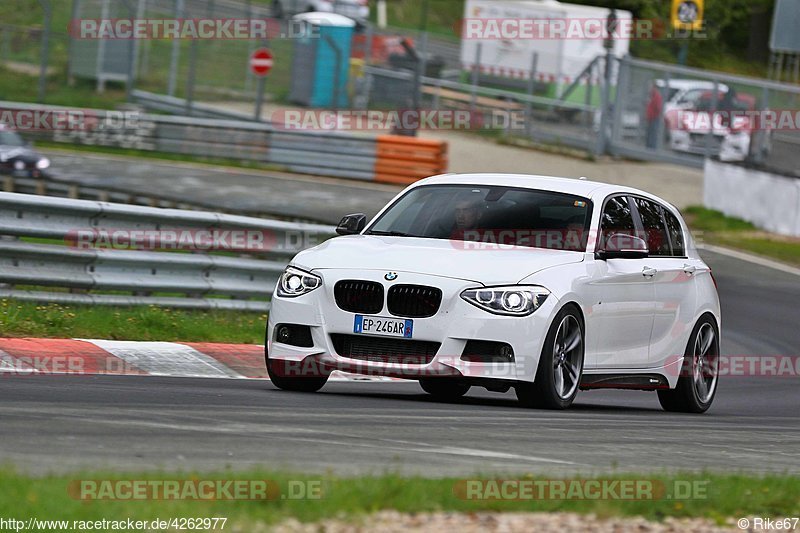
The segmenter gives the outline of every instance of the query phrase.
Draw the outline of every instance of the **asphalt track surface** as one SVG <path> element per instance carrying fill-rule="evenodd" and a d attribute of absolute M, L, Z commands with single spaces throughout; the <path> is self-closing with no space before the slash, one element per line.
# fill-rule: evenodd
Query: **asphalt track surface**
<path fill-rule="evenodd" d="M 800 473 L 800 377 L 729 377 L 722 379 L 715 403 L 706 415 L 671 414 L 661 411 L 654 393 L 618 391 L 582 391 L 572 409 L 558 412 L 518 408 L 512 393 L 501 395 L 474 388 L 461 402 L 435 402 L 414 383 L 376 382 L 331 382 L 317 395 L 279 391 L 266 381 L 118 376 L 0 376 L 0 463 L 8 462 L 27 472 L 70 471 L 78 468 L 124 470 L 145 468 L 195 470 L 259 466 L 312 472 L 331 471 L 346 474 L 392 471 L 429 476 L 516 472 L 575 474 L 621 471 L 702 470 Z M 798 355 L 800 277 L 716 254 L 705 254 L 718 279 L 723 305 L 723 353 L 731 355 Z"/>
<path fill-rule="evenodd" d="M 212 206 L 217 209 L 239 212 L 259 213 L 336 224 L 343 215 L 350 213 L 364 213 L 371 217 L 401 190 L 401 186 L 385 185 L 355 180 L 310 176 L 218 166 L 164 161 L 99 154 L 74 153 L 52 150 L 42 150 L 52 161 L 52 176 L 55 181 L 65 180 L 87 186 L 128 192 L 132 194 L 151 195 L 175 201 Z"/>

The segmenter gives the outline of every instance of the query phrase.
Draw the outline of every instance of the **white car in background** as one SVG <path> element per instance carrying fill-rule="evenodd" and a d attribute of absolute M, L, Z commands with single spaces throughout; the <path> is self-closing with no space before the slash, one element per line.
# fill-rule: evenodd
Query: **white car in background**
<path fill-rule="evenodd" d="M 522 404 L 559 409 L 570 406 L 581 388 L 625 388 L 657 391 L 662 406 L 669 411 L 705 412 L 714 400 L 719 370 L 720 306 L 710 269 L 700 258 L 679 212 L 661 199 L 640 190 L 584 180 L 523 175 L 469 174 L 426 178 L 405 189 L 367 225 L 365 215 L 347 215 L 336 230 L 342 235 L 296 255 L 280 278 L 272 300 L 266 335 L 266 366 L 273 384 L 285 390 L 316 391 L 322 387 L 333 370 L 417 380 L 425 391 L 442 398 L 458 398 L 475 385 L 503 393 L 513 388 Z"/>
<path fill-rule="evenodd" d="M 281 18 L 288 17 L 305 12 L 320 12 L 335 13 L 352 19 L 360 24 L 364 24 L 369 18 L 369 12 L 368 0 L 273 0 L 272 5 L 272 12 L 274 17 Z"/>
<path fill-rule="evenodd" d="M 690 110 L 695 108 L 703 95 L 714 90 L 714 82 L 702 80 L 677 79 L 666 81 L 658 78 L 655 83 L 658 88 L 662 90 L 668 88 L 666 92 L 664 108 L 664 116 L 669 117 L 677 110 Z M 728 92 L 728 86 L 718 82 L 717 87 L 719 94 L 724 94 Z"/>
<path fill-rule="evenodd" d="M 692 109 L 680 111 L 672 115 L 669 132 L 670 147 L 676 151 L 703 155 L 707 152 L 723 161 L 743 161 L 753 154 L 763 159 L 769 156 L 772 148 L 772 130 L 755 126 L 745 112 L 756 112 L 758 104 L 757 99 L 752 95 L 744 93 L 729 95 L 729 105 L 733 109 L 725 109 L 725 92 L 719 92 L 716 104 L 713 104 L 713 91 L 704 91 Z M 717 109 L 715 113 L 711 113 L 712 108 Z"/>
<path fill-rule="evenodd" d="M 666 143 L 671 149 L 683 151 L 681 144 L 676 145 L 672 143 L 671 132 L 678 127 L 677 118 L 681 112 L 694 109 L 703 94 L 713 90 L 714 83 L 702 80 L 680 79 L 669 80 L 657 79 L 654 83 L 662 92 L 664 99 L 663 109 L 664 127 Z M 642 138 L 641 132 L 645 125 L 644 111 L 647 106 L 649 95 L 649 86 L 644 86 L 647 92 L 645 96 L 644 105 L 629 108 L 624 106 L 621 116 L 621 122 L 620 130 L 623 137 L 630 139 Z M 600 125 L 600 111 L 597 110 L 594 117 L 594 131 L 599 133 Z M 722 94 L 728 92 L 728 86 L 720 83 L 717 90 Z M 641 110 L 636 109 L 641 106 Z M 613 117 L 613 108 L 611 112 Z"/>

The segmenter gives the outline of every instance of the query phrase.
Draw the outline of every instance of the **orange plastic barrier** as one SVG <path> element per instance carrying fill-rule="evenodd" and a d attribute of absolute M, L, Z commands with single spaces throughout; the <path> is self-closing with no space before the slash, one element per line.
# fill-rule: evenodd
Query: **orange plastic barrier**
<path fill-rule="evenodd" d="M 421 139 L 413 137 L 389 135 L 377 136 L 376 160 L 374 174 L 374 181 L 384 183 L 409 184 L 426 177 L 446 172 L 448 163 L 447 152 L 447 142 L 439 140 Z"/>

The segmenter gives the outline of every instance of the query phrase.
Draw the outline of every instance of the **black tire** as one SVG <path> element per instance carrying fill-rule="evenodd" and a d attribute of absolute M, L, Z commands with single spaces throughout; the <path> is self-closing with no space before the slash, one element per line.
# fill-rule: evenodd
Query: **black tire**
<path fill-rule="evenodd" d="M 312 366 L 304 365 L 291 362 L 287 363 L 280 360 L 270 360 L 267 347 L 268 342 L 265 342 L 265 362 L 268 375 L 270 380 L 277 388 L 288 391 L 301 392 L 315 392 L 321 389 L 326 383 L 330 373 Z M 297 373 L 298 366 L 301 371 L 299 376 L 291 376 L 292 373 Z"/>
<path fill-rule="evenodd" d="M 465 395 L 472 386 L 467 383 L 450 378 L 433 378 L 429 379 L 422 379 L 418 382 L 424 391 L 439 399 L 447 400 L 451 400 L 459 398 Z"/>
<path fill-rule="evenodd" d="M 566 409 L 572 404 L 579 390 L 583 367 L 585 350 L 585 327 L 580 312 L 575 305 L 570 304 L 561 309 L 554 319 L 546 337 L 534 382 L 518 383 L 515 387 L 517 398 L 523 406 L 551 409 Z M 556 338 L 566 320 L 569 324 L 570 338 L 559 339 L 562 348 L 567 348 L 566 341 L 574 342 L 571 336 L 575 330 L 579 335 L 578 344 L 566 353 L 563 349 L 556 353 Z M 562 379 L 561 392 L 557 383 L 557 372 L 561 373 Z M 569 372 L 570 377 L 574 374 L 575 378 L 567 378 L 565 372 Z M 572 379 L 568 388 L 565 379 Z M 567 360 L 572 372 L 564 365 Z"/>
<path fill-rule="evenodd" d="M 717 390 L 718 380 L 719 350 L 719 331 L 715 319 L 710 315 L 705 315 L 699 319 L 693 330 L 686 349 L 679 379 L 675 389 L 658 391 L 658 399 L 663 409 L 670 412 L 703 413 L 711 406 Z M 709 351 L 699 361 L 696 354 L 701 330 L 705 334 L 709 331 L 713 331 L 713 338 L 709 347 Z M 707 392 L 704 398 L 702 395 L 702 388 L 698 387 L 695 370 L 700 368 L 698 364 L 702 365 L 702 373 Z M 703 366 L 701 361 L 706 361 L 710 366 Z"/>

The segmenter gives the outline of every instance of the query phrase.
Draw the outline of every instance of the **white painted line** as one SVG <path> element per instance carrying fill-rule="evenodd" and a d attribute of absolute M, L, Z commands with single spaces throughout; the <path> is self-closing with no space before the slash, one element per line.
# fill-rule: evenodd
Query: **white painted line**
<path fill-rule="evenodd" d="M 244 377 L 211 357 L 183 344 L 167 342 L 116 341 L 110 340 L 80 339 L 91 343 L 149 374 L 156 376 L 213 377 L 243 378 Z"/>
<path fill-rule="evenodd" d="M 713 253 L 730 257 L 762 266 L 770 268 L 794 275 L 800 276 L 800 269 L 769 259 L 763 257 L 740 251 L 708 244 L 698 245 L 699 250 L 706 250 Z"/>

